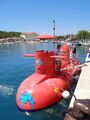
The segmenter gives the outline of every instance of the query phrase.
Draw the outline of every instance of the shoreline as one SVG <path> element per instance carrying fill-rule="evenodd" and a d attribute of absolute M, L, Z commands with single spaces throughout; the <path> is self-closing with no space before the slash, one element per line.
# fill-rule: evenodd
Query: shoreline
<path fill-rule="evenodd" d="M 49 43 L 45 41 L 41 41 L 31 40 L 26 41 L 21 37 L 9 37 L 7 38 L 0 38 L 0 45 L 4 45 L 13 44 L 20 42 L 25 44 L 26 42 L 26 44 L 35 43 Z M 89 47 L 90 46 L 90 42 L 85 42 L 87 41 L 83 42 L 80 42 L 81 45 L 79 46 L 85 46 Z M 56 42 L 54 43 L 59 43 L 63 41 L 55 41 Z M 53 41 L 48 41 L 52 43 L 55 42 Z M 66 40 L 65 42 L 67 42 Z M 70 43 L 72 43 L 71 41 Z M 77 46 L 77 45 L 76 44 L 76 46 Z"/>
<path fill-rule="evenodd" d="M 0 41 L 0 45 L 7 44 L 13 44 L 17 42 L 22 41 L 22 38 L 20 37 L 10 37 L 6 38 L 1 38 Z"/>

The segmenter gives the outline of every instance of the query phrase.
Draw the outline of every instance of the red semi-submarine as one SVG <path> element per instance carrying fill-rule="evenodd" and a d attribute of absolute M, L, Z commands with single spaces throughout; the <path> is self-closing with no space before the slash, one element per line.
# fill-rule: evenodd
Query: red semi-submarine
<path fill-rule="evenodd" d="M 72 77 L 78 74 L 80 74 L 80 68 L 74 66 L 80 66 L 79 60 L 70 58 L 70 49 L 68 45 L 67 44 L 63 44 L 61 48 L 62 52 L 61 56 L 55 56 L 53 51 L 48 51 L 44 52 L 44 50 L 36 51 L 36 53 L 34 54 L 25 54 L 25 56 L 30 57 L 35 57 L 36 61 L 36 68 L 35 73 L 31 75 L 22 82 L 19 87 L 17 91 L 16 98 L 16 103 L 18 107 L 22 110 L 26 111 L 30 111 L 39 110 L 50 106 L 58 102 L 63 98 L 62 93 L 63 91 L 68 90 L 69 90 L 72 84 L 73 84 L 73 80 Z M 59 71 L 56 70 L 56 65 L 55 60 L 56 62 L 56 58 L 60 58 L 61 60 L 61 65 L 59 66 L 57 66 L 59 69 Z"/>

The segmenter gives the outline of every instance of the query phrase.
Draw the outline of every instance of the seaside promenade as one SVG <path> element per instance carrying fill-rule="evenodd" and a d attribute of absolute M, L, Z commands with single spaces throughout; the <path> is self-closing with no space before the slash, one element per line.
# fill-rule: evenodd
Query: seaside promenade
<path fill-rule="evenodd" d="M 89 57 L 90 53 L 88 53 L 86 59 L 85 58 L 85 63 L 86 65 L 82 67 L 82 71 L 79 78 L 76 88 L 74 94 L 75 95 L 77 99 L 90 99 L 90 55 Z M 75 100 L 75 99 L 73 96 L 70 103 L 70 107 L 73 107 L 73 103 Z"/>
<path fill-rule="evenodd" d="M 78 82 L 74 92 L 74 94 L 76 98 L 77 99 L 90 99 L 90 53 L 87 53 L 87 55 L 85 61 L 85 66 L 82 67 L 82 69 Z M 70 107 L 68 108 L 73 107 L 73 102 L 74 104 L 75 99 L 73 96 L 72 98 L 69 106 Z M 66 118 L 65 120 L 67 120 Z"/>

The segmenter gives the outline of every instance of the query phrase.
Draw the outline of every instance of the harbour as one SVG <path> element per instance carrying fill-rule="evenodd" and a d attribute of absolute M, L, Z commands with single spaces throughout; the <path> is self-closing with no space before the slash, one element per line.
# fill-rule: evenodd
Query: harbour
<path fill-rule="evenodd" d="M 34 58 L 29 59 L 24 57 L 23 54 L 28 53 L 35 53 L 36 50 L 41 50 L 44 48 L 45 52 L 47 50 L 53 50 L 53 44 L 51 43 L 41 43 L 37 44 L 31 44 L 33 45 L 27 44 L 22 44 L 6 45 L 0 46 L 0 67 L 1 65 L 0 72 L 0 94 L 1 92 L 0 97 L 1 101 L 0 108 L 2 109 L 0 117 L 0 119 L 6 119 L 7 117 L 14 120 L 15 119 L 19 120 L 22 119 L 22 120 L 27 119 L 38 120 L 43 119 L 47 120 L 51 119 L 55 120 L 54 119 L 60 120 L 59 119 L 63 120 L 65 118 L 63 118 L 64 116 L 60 114 L 63 110 L 64 108 L 59 104 L 61 103 L 55 104 L 57 105 L 52 106 L 48 109 L 40 111 L 34 113 L 30 113 L 30 115 L 28 116 L 25 115 L 25 113 L 19 111 L 16 106 L 15 99 L 16 92 L 19 85 L 28 75 L 32 74 L 35 70 L 34 68 L 35 64 Z M 81 63 L 83 63 L 85 59 L 87 53 L 86 52 L 88 48 L 80 46 L 81 47 L 77 47 L 77 55 Z M 63 103 L 67 105 L 68 105 L 69 101 Z M 17 115 L 17 119 L 16 117 Z"/>
<path fill-rule="evenodd" d="M 54 1 L 47 0 L 43 1 L 39 0 L 26 0 L 28 1 L 20 0 L 1 0 L 0 3 L 0 57 L 0 120 L 54 120 L 90 120 L 90 87 L 89 89 L 90 82 L 89 77 L 90 79 L 90 19 L 89 15 L 90 7 L 90 1 L 80 0 L 81 1 L 75 0 L 76 1 L 68 0 L 52 0 Z"/>

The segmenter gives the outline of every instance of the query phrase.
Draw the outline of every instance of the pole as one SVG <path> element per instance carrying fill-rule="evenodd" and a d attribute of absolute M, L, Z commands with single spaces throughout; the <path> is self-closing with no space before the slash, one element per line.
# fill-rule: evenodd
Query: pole
<path fill-rule="evenodd" d="M 53 20 L 53 34 L 55 38 L 55 20 Z"/>
<path fill-rule="evenodd" d="M 53 20 L 53 35 L 55 39 L 55 20 Z M 55 48 L 55 42 L 54 44 L 54 50 Z"/>

